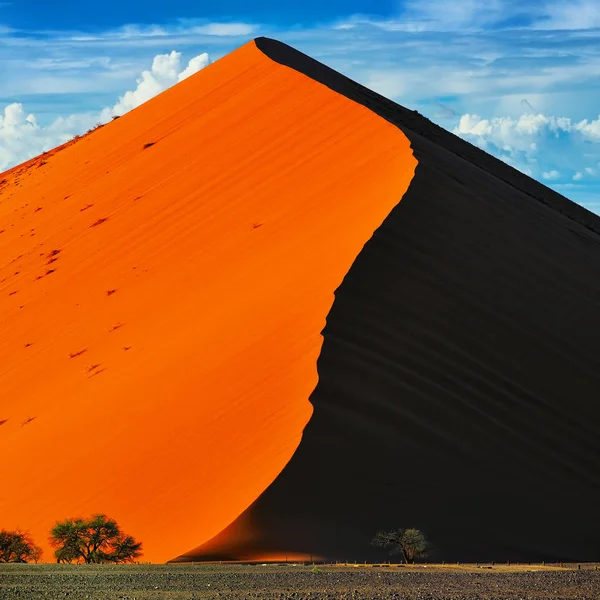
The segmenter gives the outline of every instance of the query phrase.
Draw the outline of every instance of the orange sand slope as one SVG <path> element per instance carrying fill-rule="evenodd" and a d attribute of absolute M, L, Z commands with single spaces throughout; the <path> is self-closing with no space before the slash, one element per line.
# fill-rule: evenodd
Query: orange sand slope
<path fill-rule="evenodd" d="M 407 139 L 397 128 L 366 109 L 293 70 L 271 61 L 252 42 L 133 111 L 55 154 L 0 176 L 0 229 L 0 449 L 3 490 L 0 500 L 0 527 L 28 529 L 45 548 L 45 561 L 54 560 L 45 540 L 54 520 L 101 511 L 110 514 L 145 545 L 144 561 L 166 561 L 216 535 L 246 509 L 277 476 L 296 450 L 312 409 L 308 399 L 317 382 L 316 362 L 322 345 L 321 334 L 337 288 L 363 246 L 407 190 L 416 165 Z"/>

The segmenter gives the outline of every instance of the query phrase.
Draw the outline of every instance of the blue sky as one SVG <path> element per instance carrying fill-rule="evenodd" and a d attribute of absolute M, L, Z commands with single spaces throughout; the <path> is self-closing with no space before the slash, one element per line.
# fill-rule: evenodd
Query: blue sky
<path fill-rule="evenodd" d="M 362 0 L 337 0 L 294 2 L 278 0 L 262 0 L 251 2 L 244 0 L 213 0 L 209 1 L 179 0 L 146 0 L 142 3 L 110 0 L 96 3 L 85 3 L 74 0 L 58 0 L 54 2 L 43 2 L 14 0 L 6 6 L 8 25 L 38 29 L 61 29 L 94 28 L 98 30 L 117 27 L 125 23 L 139 23 L 148 24 L 173 22 L 180 18 L 199 18 L 217 21 L 230 18 L 238 20 L 267 22 L 287 26 L 301 23 L 311 24 L 318 20 L 332 20 L 344 15 L 367 12 L 373 15 L 390 16 L 395 14 L 398 4 L 393 0 L 376 0 L 369 2 Z"/>
<path fill-rule="evenodd" d="M 132 2 L 109 0 L 99 3 L 0 0 L 0 171 L 131 108 L 260 34 L 281 39 L 396 101 L 419 112 L 594 211 L 600 214 L 600 0 L 381 0 L 339 0 L 292 2 L 225 0 L 206 2 L 183 0 Z"/>

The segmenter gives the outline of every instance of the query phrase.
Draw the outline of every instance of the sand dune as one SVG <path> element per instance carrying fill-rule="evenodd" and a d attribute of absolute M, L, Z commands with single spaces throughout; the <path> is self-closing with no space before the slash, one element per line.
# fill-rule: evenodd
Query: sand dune
<path fill-rule="evenodd" d="M 600 219 L 442 129 L 278 42 L 260 37 L 128 114 L 63 149 L 0 176 L 0 448 L 2 478 L 12 493 L 0 497 L 0 527 L 27 527 L 40 542 L 56 518 L 105 511 L 145 543 L 146 560 L 261 560 L 312 557 L 359 559 L 381 556 L 368 543 L 377 529 L 413 525 L 427 532 L 442 560 L 592 560 L 599 554 L 600 427 Z"/>
<path fill-rule="evenodd" d="M 338 291 L 325 328 L 323 348 L 318 361 L 319 382 L 310 399 L 315 408 L 299 449 L 282 473 L 250 509 L 219 536 L 180 559 L 251 558 L 255 553 L 309 552 L 343 560 L 382 557 L 368 542 L 379 528 L 419 527 L 429 535 L 439 560 L 596 560 L 600 554 L 600 521 L 595 517 L 600 500 L 600 361 L 600 218 L 417 115 L 366 89 L 296 51 L 273 40 L 259 39 L 256 44 L 266 55 L 370 109 L 398 127 L 409 139 L 419 166 L 407 192 L 361 252 Z"/>
<path fill-rule="evenodd" d="M 165 561 L 214 536 L 238 516 L 273 481 L 295 451 L 312 410 L 308 398 L 318 382 L 316 363 L 322 344 L 322 331 L 337 288 L 361 249 L 407 190 L 416 164 L 406 138 L 397 128 L 358 104 L 267 58 L 252 42 L 128 114 L 59 151 L 45 155 L 0 176 L 0 449 L 3 492 L 0 498 L 0 527 L 28 529 L 53 560 L 45 541 L 55 519 L 104 511 L 144 543 L 144 560 Z"/>

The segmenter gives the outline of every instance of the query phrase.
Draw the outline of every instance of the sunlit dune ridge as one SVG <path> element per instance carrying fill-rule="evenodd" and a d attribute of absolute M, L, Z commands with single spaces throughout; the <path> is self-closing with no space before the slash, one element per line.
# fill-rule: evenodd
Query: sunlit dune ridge
<path fill-rule="evenodd" d="M 312 409 L 308 398 L 318 382 L 316 364 L 322 344 L 321 334 L 336 291 L 360 250 L 407 190 L 416 166 L 408 141 L 397 127 L 304 75 L 270 60 L 251 42 L 128 114 L 61 150 L 0 176 L 0 370 L 0 473 L 4 490 L 0 497 L 0 528 L 26 528 L 44 548 L 46 561 L 54 560 L 46 538 L 56 519 L 104 511 L 144 544 L 144 561 L 167 561 L 223 531 L 275 479 L 297 448 Z"/>

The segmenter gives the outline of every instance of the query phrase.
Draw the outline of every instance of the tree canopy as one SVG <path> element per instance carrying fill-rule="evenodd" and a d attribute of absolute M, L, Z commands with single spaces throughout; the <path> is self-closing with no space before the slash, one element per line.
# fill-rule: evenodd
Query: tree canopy
<path fill-rule="evenodd" d="M 75 562 L 92 563 L 125 563 L 132 562 L 142 555 L 142 544 L 122 531 L 116 521 L 103 514 L 97 514 L 88 519 L 70 519 L 56 523 L 51 532 L 50 543 L 55 549 L 55 555 L 57 562 L 71 563 Z"/>
<path fill-rule="evenodd" d="M 33 541 L 31 537 L 27 532 L 0 530 L 0 563 L 26 563 L 31 561 L 38 562 L 42 554 L 42 550 Z"/>
<path fill-rule="evenodd" d="M 381 531 L 376 534 L 372 541 L 372 545 L 390 550 L 390 554 L 401 554 L 407 563 L 412 562 L 416 559 L 425 557 L 429 548 L 429 544 L 424 533 L 417 529 L 399 529 L 388 531 Z"/>

